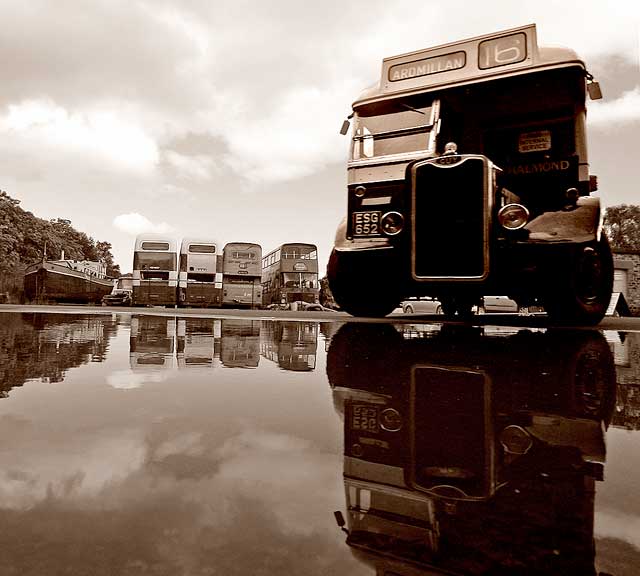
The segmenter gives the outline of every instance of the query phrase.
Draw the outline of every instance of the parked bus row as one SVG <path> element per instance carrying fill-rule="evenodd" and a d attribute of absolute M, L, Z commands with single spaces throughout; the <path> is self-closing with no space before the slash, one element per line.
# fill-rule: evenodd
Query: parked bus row
<path fill-rule="evenodd" d="M 134 306 L 164 306 L 249 308 L 256 309 L 275 304 L 281 305 L 299 301 L 317 303 L 319 298 L 318 263 L 316 245 L 301 243 L 285 243 L 263 257 L 261 245 L 253 243 L 239 242 L 226 243 L 220 255 L 218 244 L 210 239 L 184 238 L 179 245 L 176 239 L 158 234 L 144 234 L 138 236 L 135 243 L 133 263 L 133 289 L 132 302 Z"/>

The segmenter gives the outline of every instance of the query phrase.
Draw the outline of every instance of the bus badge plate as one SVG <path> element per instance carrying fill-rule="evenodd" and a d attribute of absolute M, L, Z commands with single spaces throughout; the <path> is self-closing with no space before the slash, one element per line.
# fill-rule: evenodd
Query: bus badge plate
<path fill-rule="evenodd" d="M 364 236 L 376 236 L 380 235 L 380 227 L 381 211 L 365 211 L 363 212 L 357 212 L 353 213 L 353 236 L 361 237 Z"/>

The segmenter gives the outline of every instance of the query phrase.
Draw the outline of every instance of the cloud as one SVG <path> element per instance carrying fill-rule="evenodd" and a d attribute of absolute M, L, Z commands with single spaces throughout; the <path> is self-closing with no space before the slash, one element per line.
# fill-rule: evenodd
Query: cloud
<path fill-rule="evenodd" d="M 225 161 L 238 173 L 252 181 L 283 181 L 302 177 L 316 171 L 333 162 L 345 162 L 347 155 L 347 140 L 339 134 L 340 123 L 349 111 L 349 90 L 343 90 L 342 97 L 330 94 L 328 90 L 309 87 L 300 87 L 285 94 L 273 110 L 259 118 L 240 118 L 235 120 L 236 126 L 223 134 L 230 148 Z"/>
<path fill-rule="evenodd" d="M 11 138 L 15 145 L 28 149 L 44 148 L 50 154 L 60 157 L 67 156 L 92 160 L 97 164 L 106 162 L 116 167 L 137 171 L 149 170 L 158 163 L 158 149 L 154 140 L 146 134 L 144 130 L 119 110 L 106 108 L 71 112 L 47 99 L 28 100 L 9 106 L 6 114 L 0 118 L 0 135 L 5 139 Z"/>
<path fill-rule="evenodd" d="M 167 380 L 168 375 L 161 372 L 134 372 L 131 370 L 116 370 L 106 377 L 107 384 L 117 389 L 127 390 L 140 388 L 146 383 L 158 383 Z"/>
<path fill-rule="evenodd" d="M 174 228 L 165 222 L 155 224 L 146 217 L 136 212 L 124 214 L 116 216 L 113 220 L 113 225 L 118 229 L 129 234 L 134 235 L 145 233 L 169 233 L 173 232 Z"/>
<path fill-rule="evenodd" d="M 209 156 L 203 154 L 189 155 L 181 154 L 177 152 L 169 150 L 164 153 L 164 158 L 167 164 L 171 166 L 176 172 L 179 177 L 190 179 L 206 180 L 211 176 L 216 167 L 214 159 Z"/>
<path fill-rule="evenodd" d="M 636 86 L 634 89 L 626 92 L 619 98 L 610 102 L 602 101 L 597 101 L 590 103 L 588 114 L 588 121 L 590 125 L 601 127 L 621 124 L 640 122 L 640 86 Z"/>

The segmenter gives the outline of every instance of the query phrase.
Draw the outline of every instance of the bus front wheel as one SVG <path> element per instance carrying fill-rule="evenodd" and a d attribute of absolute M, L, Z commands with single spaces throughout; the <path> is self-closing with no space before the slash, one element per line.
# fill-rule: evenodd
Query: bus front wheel
<path fill-rule="evenodd" d="M 401 300 L 401 295 L 393 279 L 398 277 L 394 274 L 395 264 L 391 251 L 382 253 L 378 252 L 367 253 L 341 252 L 334 249 L 331 254 L 327 268 L 327 275 L 330 289 L 337 304 L 345 311 L 354 316 L 384 317 L 393 311 L 399 304 Z"/>
<path fill-rule="evenodd" d="M 602 233 L 601 240 L 592 242 L 577 247 L 569 255 L 564 272 L 561 276 L 561 285 L 554 291 L 548 295 L 545 304 L 546 311 L 552 319 L 565 322 L 589 325 L 598 324 L 604 316 L 610 301 L 613 287 L 613 259 L 610 247 L 606 236 Z"/>

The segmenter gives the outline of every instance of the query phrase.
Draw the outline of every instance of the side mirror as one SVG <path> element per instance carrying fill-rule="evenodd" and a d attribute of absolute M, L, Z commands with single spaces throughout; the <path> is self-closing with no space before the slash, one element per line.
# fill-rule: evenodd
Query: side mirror
<path fill-rule="evenodd" d="M 348 132 L 350 127 L 350 123 L 348 119 L 344 121 L 341 127 L 340 132 L 341 135 L 346 135 Z"/>
<path fill-rule="evenodd" d="M 602 99 L 602 93 L 598 81 L 592 81 L 587 83 L 587 89 L 589 96 L 591 100 L 595 100 Z"/>

